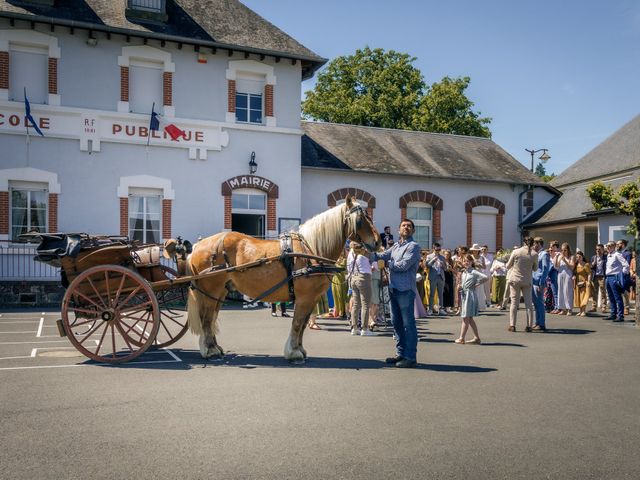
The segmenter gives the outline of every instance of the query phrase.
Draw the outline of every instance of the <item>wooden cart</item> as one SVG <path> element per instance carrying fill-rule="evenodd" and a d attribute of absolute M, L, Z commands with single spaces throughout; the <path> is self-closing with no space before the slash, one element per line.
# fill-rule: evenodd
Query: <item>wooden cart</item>
<path fill-rule="evenodd" d="M 120 363 L 129 361 L 139 356 L 150 348 L 163 348 L 175 343 L 185 334 L 188 328 L 186 317 L 183 312 L 186 303 L 189 278 L 180 279 L 177 270 L 161 264 L 161 245 L 139 245 L 122 237 L 103 236 L 99 237 L 82 234 L 26 234 L 41 241 L 36 259 L 61 268 L 62 283 L 66 288 L 61 307 L 61 319 L 58 324 L 61 335 L 68 337 L 72 344 L 87 357 L 99 362 Z"/>

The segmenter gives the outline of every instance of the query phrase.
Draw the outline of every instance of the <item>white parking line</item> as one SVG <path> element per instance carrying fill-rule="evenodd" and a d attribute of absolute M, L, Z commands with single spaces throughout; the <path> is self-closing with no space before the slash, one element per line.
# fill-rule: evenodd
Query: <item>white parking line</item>
<path fill-rule="evenodd" d="M 44 323 L 44 317 L 41 317 L 40 319 L 40 323 L 38 329 L 36 337 L 40 337 L 41 335 Z"/>
<path fill-rule="evenodd" d="M 17 367 L 0 367 L 0 371 L 9 370 L 20 370 L 35 369 L 56 368 L 83 367 L 101 366 L 114 367 L 121 366 L 145 364 L 177 363 L 183 362 L 179 357 L 169 350 L 165 349 L 161 349 L 174 358 L 171 360 L 162 360 L 134 361 L 128 363 L 116 365 L 105 363 L 84 364 L 56 365 L 29 366 Z M 147 353 L 152 354 L 163 353 L 159 351 L 155 351 L 153 352 L 145 352 L 145 356 Z M 27 356 L 23 357 L 10 357 L 15 359 L 26 358 L 34 358 L 32 357 Z M 10 358 L 8 357 L 4 359 Z"/>
<path fill-rule="evenodd" d="M 26 344 L 30 344 L 51 343 L 68 343 L 68 340 L 59 340 L 57 341 L 34 341 L 14 342 L 0 342 L 0 345 L 11 345 Z"/>
<path fill-rule="evenodd" d="M 0 321 L 0 324 L 4 325 L 5 324 L 10 324 L 29 323 L 38 323 L 38 320 L 13 320 L 11 321 Z"/>

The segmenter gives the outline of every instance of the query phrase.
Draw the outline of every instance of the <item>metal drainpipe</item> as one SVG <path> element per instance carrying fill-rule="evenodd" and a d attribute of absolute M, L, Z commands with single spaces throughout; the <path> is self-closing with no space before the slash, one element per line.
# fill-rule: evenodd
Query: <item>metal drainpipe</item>
<path fill-rule="evenodd" d="M 528 192 L 531 188 L 531 186 L 530 185 L 527 189 L 527 185 L 523 185 L 523 191 L 519 194 L 518 201 L 518 214 L 519 212 L 518 221 L 518 227 L 521 239 L 520 238 L 521 242 L 523 239 L 523 233 L 522 235 L 523 230 L 522 225 L 523 221 L 522 216 L 522 198 L 524 194 Z"/>

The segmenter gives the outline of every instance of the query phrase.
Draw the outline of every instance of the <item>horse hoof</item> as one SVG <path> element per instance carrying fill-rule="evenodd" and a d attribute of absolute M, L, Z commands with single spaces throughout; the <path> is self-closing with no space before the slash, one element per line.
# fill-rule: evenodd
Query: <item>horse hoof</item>
<path fill-rule="evenodd" d="M 212 346 L 207 349 L 205 353 L 201 352 L 201 356 L 206 359 L 212 358 L 217 359 L 221 358 L 224 356 L 224 352 L 221 347 L 217 346 Z"/>
<path fill-rule="evenodd" d="M 304 363 L 306 356 L 304 352 L 300 349 L 296 349 L 288 354 L 288 356 L 286 353 L 285 357 L 290 363 L 295 364 L 300 364 Z"/>

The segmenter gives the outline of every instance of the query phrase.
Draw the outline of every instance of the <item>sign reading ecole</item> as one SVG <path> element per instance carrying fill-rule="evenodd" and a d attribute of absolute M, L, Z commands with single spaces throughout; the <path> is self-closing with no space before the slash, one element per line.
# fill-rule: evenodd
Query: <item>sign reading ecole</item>
<path fill-rule="evenodd" d="M 46 137 L 55 138 L 78 139 L 81 151 L 99 152 L 101 142 L 126 143 L 157 146 L 189 149 L 189 159 L 206 160 L 208 150 L 219 151 L 228 145 L 229 134 L 213 122 L 173 119 L 173 123 L 180 127 L 185 133 L 175 140 L 164 131 L 149 131 L 150 116 L 60 107 L 32 106 L 32 116 Z M 26 122 L 23 102 L 0 102 L 0 133 L 26 135 Z"/>

